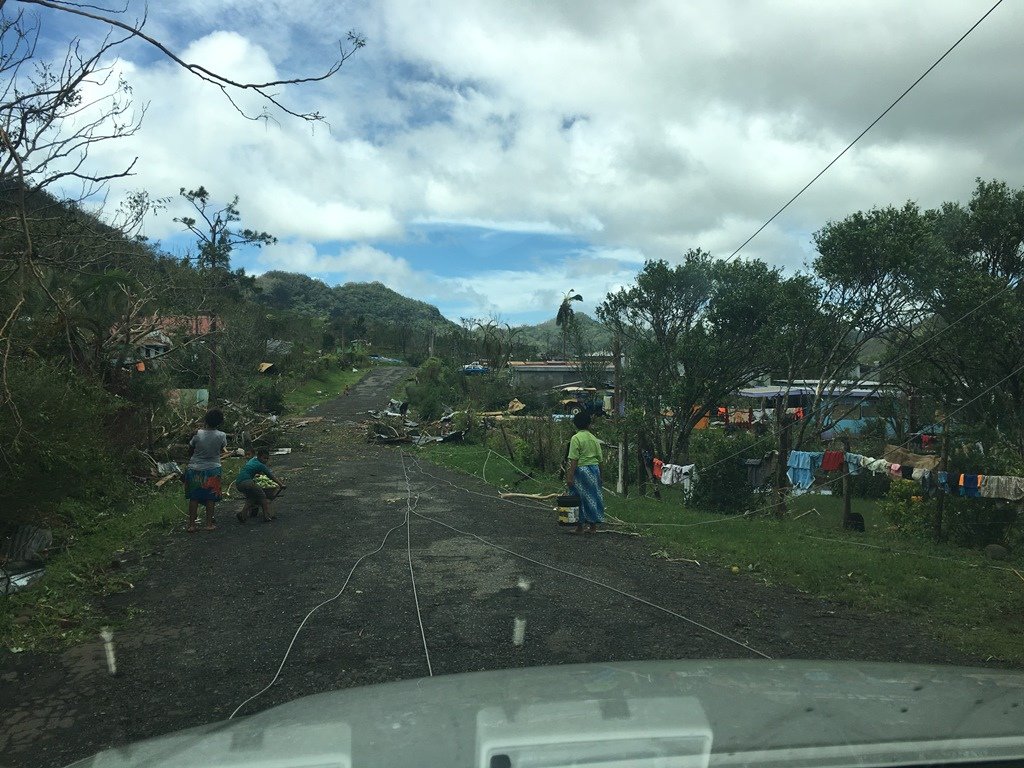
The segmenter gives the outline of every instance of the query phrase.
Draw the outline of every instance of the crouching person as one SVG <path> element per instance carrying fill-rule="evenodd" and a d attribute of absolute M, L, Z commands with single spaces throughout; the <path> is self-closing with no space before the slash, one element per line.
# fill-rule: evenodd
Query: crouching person
<path fill-rule="evenodd" d="M 262 513 L 262 521 L 268 521 L 276 518 L 270 511 L 270 499 L 264 489 L 257 483 L 256 478 L 261 475 L 268 477 L 281 487 L 285 487 L 275 477 L 268 465 L 270 453 L 268 448 L 260 448 L 253 457 L 249 459 L 240 471 L 235 481 L 236 488 L 244 495 L 248 502 L 245 508 L 236 515 L 240 523 L 246 521 L 246 511 L 250 505 L 257 507 Z"/>

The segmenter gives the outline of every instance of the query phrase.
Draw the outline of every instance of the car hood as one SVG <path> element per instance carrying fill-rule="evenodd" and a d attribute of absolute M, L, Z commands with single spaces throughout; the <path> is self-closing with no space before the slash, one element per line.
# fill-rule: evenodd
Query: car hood
<path fill-rule="evenodd" d="M 1024 758 L 1024 674 L 1003 670 L 885 664 L 745 661 L 668 661 L 557 666 L 452 675 L 312 695 L 256 714 L 103 752 L 74 766 L 97 768 L 195 766 L 418 766 L 481 766 L 488 768 L 531 766 L 704 766 L 899 765 Z"/>

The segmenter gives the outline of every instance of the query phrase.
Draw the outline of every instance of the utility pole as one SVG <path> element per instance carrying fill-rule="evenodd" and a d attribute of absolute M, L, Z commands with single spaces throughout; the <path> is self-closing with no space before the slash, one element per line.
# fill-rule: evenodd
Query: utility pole
<path fill-rule="evenodd" d="M 613 403 L 614 417 L 618 427 L 619 436 L 618 455 L 618 474 L 616 488 L 617 493 L 621 496 L 625 495 L 626 485 L 626 452 L 624 428 L 624 422 L 621 415 L 622 407 L 621 366 L 621 339 L 620 334 L 617 329 L 613 341 L 614 373 L 614 388 Z"/>
<path fill-rule="evenodd" d="M 784 402 L 780 398 L 776 398 L 776 423 L 778 427 L 778 460 L 776 468 L 775 487 L 776 496 L 774 513 L 776 518 L 780 520 L 784 519 L 786 515 L 786 484 L 788 461 L 788 456 L 790 444 L 790 425 Z M 781 407 L 781 416 L 779 412 Z"/>
<path fill-rule="evenodd" d="M 211 406 L 215 398 L 215 394 L 217 385 L 217 354 L 216 350 L 217 316 L 215 311 L 211 311 L 209 316 L 210 318 L 210 330 L 207 344 L 210 354 L 210 359 L 209 380 L 208 384 L 209 392 L 209 402 Z"/>
<path fill-rule="evenodd" d="M 933 535 L 936 542 L 941 542 L 943 535 L 942 529 L 944 514 L 944 508 L 945 494 L 940 487 L 936 505 L 933 522 Z M 940 421 L 942 428 L 942 438 L 941 455 L 939 467 L 939 471 L 948 472 L 949 445 L 948 426 L 948 422 L 945 413 L 942 413 Z"/>

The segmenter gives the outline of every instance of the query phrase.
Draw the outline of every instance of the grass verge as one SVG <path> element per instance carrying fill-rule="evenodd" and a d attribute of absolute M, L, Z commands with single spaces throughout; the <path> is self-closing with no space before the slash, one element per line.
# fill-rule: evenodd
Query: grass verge
<path fill-rule="evenodd" d="M 138 491 L 131 501 L 101 509 L 82 506 L 72 510 L 72 517 L 66 526 L 55 530 L 55 542 L 62 551 L 47 561 L 44 577 L 30 587 L 9 597 L 0 597 L 0 646 L 15 652 L 31 650 L 52 651 L 95 638 L 102 626 L 111 624 L 112 617 L 105 615 L 98 604 L 100 598 L 133 588 L 133 581 L 142 570 L 141 557 L 155 536 L 181 522 L 183 510 L 180 485 L 172 484 L 162 490 Z"/>
<path fill-rule="evenodd" d="M 888 529 L 873 500 L 854 499 L 854 510 L 864 515 L 868 529 L 863 535 L 840 530 L 841 498 L 807 494 L 790 501 L 790 518 L 782 523 L 766 517 L 727 517 L 684 508 L 680 491 L 664 488 L 663 501 L 641 497 L 622 498 L 605 493 L 607 512 L 649 538 L 653 556 L 690 558 L 705 567 L 739 568 L 740 577 L 793 587 L 808 594 L 880 612 L 897 613 L 911 618 L 943 641 L 986 662 L 1024 664 L 1024 583 L 1022 562 L 996 563 L 976 551 L 899 536 Z M 427 460 L 484 478 L 494 486 L 532 494 L 563 490 L 555 476 L 532 472 L 534 479 L 523 481 L 519 472 L 505 460 L 479 445 L 431 445 L 416 454 Z"/>
<path fill-rule="evenodd" d="M 325 372 L 319 376 L 305 381 L 285 395 L 284 401 L 287 411 L 291 413 L 304 413 L 312 406 L 331 399 L 344 393 L 346 388 L 359 382 L 370 371 L 369 366 L 354 371 L 350 368 L 336 369 Z"/>

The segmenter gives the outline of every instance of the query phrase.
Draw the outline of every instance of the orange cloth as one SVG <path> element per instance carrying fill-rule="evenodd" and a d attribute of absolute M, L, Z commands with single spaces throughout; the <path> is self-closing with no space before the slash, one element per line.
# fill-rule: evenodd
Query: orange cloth
<path fill-rule="evenodd" d="M 653 471 L 652 473 L 655 478 L 660 479 L 662 476 L 662 472 L 664 463 L 659 458 L 653 458 Z"/>

